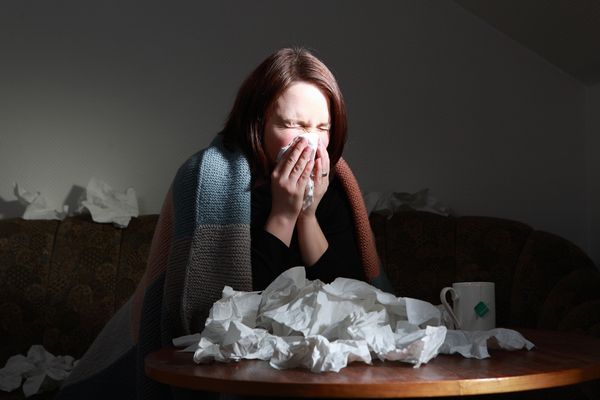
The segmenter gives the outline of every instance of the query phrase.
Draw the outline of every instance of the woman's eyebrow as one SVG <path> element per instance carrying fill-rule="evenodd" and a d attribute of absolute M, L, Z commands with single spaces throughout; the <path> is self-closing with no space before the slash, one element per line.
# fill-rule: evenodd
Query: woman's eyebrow
<path fill-rule="evenodd" d="M 276 123 L 281 124 L 295 123 L 298 121 L 292 118 L 284 117 L 285 116 L 275 114 L 274 117 Z"/>
<path fill-rule="evenodd" d="M 279 117 L 279 123 L 286 125 L 306 125 L 306 123 L 300 119 L 290 118 Z"/>
<path fill-rule="evenodd" d="M 297 125 L 302 127 L 311 125 L 301 117 L 289 116 L 279 114 L 281 113 L 276 113 L 271 117 L 274 119 L 274 123 L 278 125 Z M 330 119 L 325 121 L 319 122 L 314 125 L 320 129 L 326 128 L 324 129 L 330 129 L 331 125 Z"/>

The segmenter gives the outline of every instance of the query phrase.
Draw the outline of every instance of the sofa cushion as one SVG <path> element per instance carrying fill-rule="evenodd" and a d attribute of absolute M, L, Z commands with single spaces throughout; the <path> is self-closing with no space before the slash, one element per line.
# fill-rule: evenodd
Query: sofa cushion
<path fill-rule="evenodd" d="M 511 220 L 489 217 L 466 216 L 457 218 L 456 235 L 456 273 L 453 282 L 474 281 L 487 281 L 495 283 L 496 321 L 496 326 L 507 326 L 512 325 L 510 320 L 511 294 L 514 272 L 521 253 L 532 230 L 528 225 Z"/>
<path fill-rule="evenodd" d="M 600 290 L 600 275 L 595 270 L 584 268 L 579 268 L 570 272 L 561 278 L 550 291 L 542 306 L 538 320 L 538 327 L 550 329 L 567 330 L 572 332 L 587 333 L 600 336 Z"/>
<path fill-rule="evenodd" d="M 588 256 L 572 243 L 556 235 L 540 231 L 534 231 L 529 237 L 520 257 L 515 273 L 512 291 L 512 302 L 511 319 L 516 326 L 552 329 L 567 328 L 564 322 L 569 313 L 577 312 L 572 308 L 600 298 L 598 271 Z M 599 330 L 594 325 L 600 323 L 600 319 L 576 322 L 572 313 L 569 324 L 576 326 L 583 323 L 586 327 L 579 326 L 577 330 L 593 334 L 594 329 Z M 598 313 L 594 313 L 584 317 L 588 319 Z"/>
<path fill-rule="evenodd" d="M 377 247 L 386 273 L 391 281 L 397 296 L 416 298 L 436 304 L 440 304 L 439 295 L 441 288 L 452 282 L 456 274 L 455 251 L 455 241 L 456 219 L 426 212 L 399 212 L 389 218 L 376 214 L 371 214 L 371 223 L 374 233 Z"/>
<path fill-rule="evenodd" d="M 147 215 L 136 218 L 133 218 L 126 229 L 122 231 L 122 238 L 120 250 L 119 267 L 117 272 L 114 311 L 116 312 L 132 295 L 145 270 L 154 231 L 158 219 L 158 215 Z"/>
<path fill-rule="evenodd" d="M 55 221 L 27 221 L 20 219 L 3 220 L 0 226 L 0 338 L 0 368 L 8 358 L 18 352 L 25 353 L 33 343 L 42 343 L 43 332 L 47 319 L 44 309 L 47 299 L 47 284 L 49 277 L 54 238 L 59 222 Z"/>
<path fill-rule="evenodd" d="M 61 222 L 55 238 L 55 246 L 48 283 L 48 292 L 44 311 L 48 318 L 42 343 L 47 350 L 56 355 L 67 354 L 79 358 L 91 343 L 100 330 L 114 313 L 116 279 L 122 230 L 107 224 L 96 224 L 87 215 L 73 218 L 68 218 Z"/>

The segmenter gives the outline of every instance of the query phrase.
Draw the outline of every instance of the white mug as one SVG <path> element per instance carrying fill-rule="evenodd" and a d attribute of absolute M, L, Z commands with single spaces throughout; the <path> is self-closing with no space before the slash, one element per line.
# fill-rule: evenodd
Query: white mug
<path fill-rule="evenodd" d="M 452 287 L 446 287 L 441 290 L 440 299 L 455 324 L 455 328 L 461 330 L 489 330 L 495 328 L 495 286 L 493 282 L 460 282 L 453 283 Z M 453 305 L 452 308 L 448 302 L 446 296 L 450 291 Z"/>

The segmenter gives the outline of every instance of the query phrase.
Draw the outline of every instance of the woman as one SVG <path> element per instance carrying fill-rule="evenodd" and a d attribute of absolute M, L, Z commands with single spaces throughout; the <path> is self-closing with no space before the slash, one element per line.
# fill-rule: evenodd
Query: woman
<path fill-rule="evenodd" d="M 389 288 L 381 271 L 361 194 L 351 171 L 341 158 L 346 132 L 346 116 L 342 97 L 334 77 L 323 63 L 304 49 L 282 49 L 265 60 L 242 85 L 225 127 L 209 147 L 190 157 L 179 169 L 167 195 L 155 231 L 146 271 L 131 299 L 115 314 L 73 371 L 58 398 L 163 398 L 182 393 L 151 380 L 144 375 L 143 360 L 148 353 L 172 344 L 172 338 L 201 331 L 211 305 L 220 298 L 225 284 L 241 290 L 263 289 L 287 267 L 306 264 L 309 277 L 330 281 L 339 276 L 365 279 L 383 289 Z M 293 141 L 307 131 L 318 142 L 314 160 L 305 140 Z M 312 204 L 304 203 L 307 185 L 314 183 Z M 291 142 L 292 146 L 280 157 L 280 150 Z"/>
<path fill-rule="evenodd" d="M 350 206 L 337 176 L 333 173 L 344 147 L 347 126 L 345 106 L 335 78 L 323 63 L 305 49 L 282 49 L 269 57 L 251 74 L 242 86 L 223 133 L 229 148 L 241 148 L 250 162 L 253 175 L 252 206 L 252 266 L 254 290 L 262 290 L 277 276 L 287 268 L 297 265 L 307 266 L 307 278 L 329 282 L 339 276 L 365 280 L 365 274 L 361 266 L 355 239 Z M 318 139 L 315 159 L 311 159 L 311 149 L 307 139 L 298 140 L 282 158 L 277 159 L 281 149 L 299 136 L 308 132 Z M 303 210 L 302 204 L 311 175 L 314 181 L 313 202 Z"/>

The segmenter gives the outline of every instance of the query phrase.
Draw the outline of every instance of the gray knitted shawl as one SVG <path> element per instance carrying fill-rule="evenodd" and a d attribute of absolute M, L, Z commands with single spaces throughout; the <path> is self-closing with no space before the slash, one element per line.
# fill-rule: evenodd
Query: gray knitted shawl
<path fill-rule="evenodd" d="M 114 386 L 114 397 L 119 398 L 124 393 L 135 393 L 139 399 L 168 398 L 173 394 L 170 389 L 147 378 L 144 373 L 143 362 L 147 354 L 171 343 L 172 338 L 201 331 L 211 305 L 220 298 L 225 284 L 243 292 L 252 290 L 250 221 L 251 217 L 251 175 L 248 161 L 242 153 L 226 150 L 219 134 L 209 147 L 190 157 L 179 169 L 165 199 L 153 238 L 147 268 L 132 298 L 119 310 L 102 331 L 71 374 L 57 398 L 81 398 L 92 399 L 106 396 L 113 378 L 131 375 L 131 369 L 136 371 L 137 379 Z M 359 252 L 367 276 L 370 282 L 384 289 L 390 288 L 380 266 L 362 197 L 355 179 L 345 161 L 339 160 L 336 170 L 352 206 Z"/>

